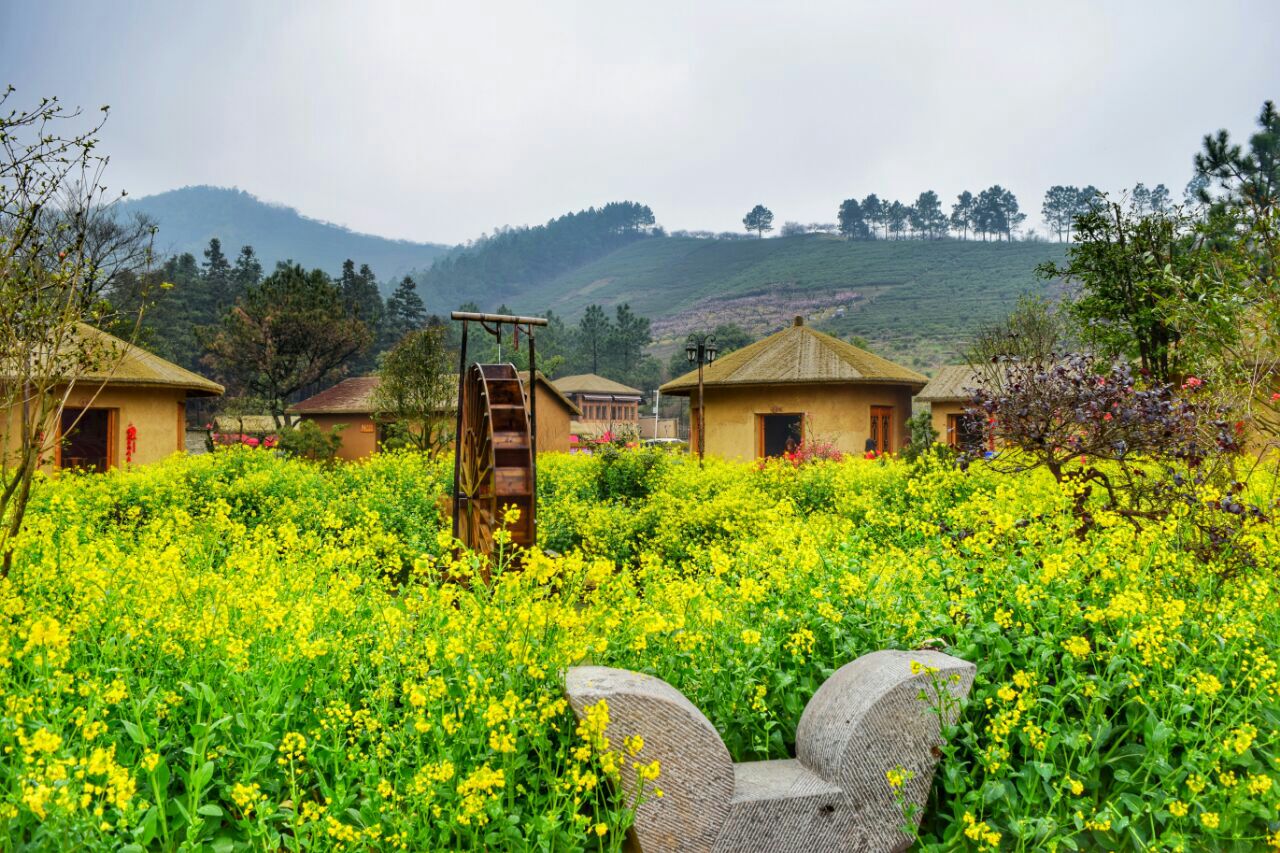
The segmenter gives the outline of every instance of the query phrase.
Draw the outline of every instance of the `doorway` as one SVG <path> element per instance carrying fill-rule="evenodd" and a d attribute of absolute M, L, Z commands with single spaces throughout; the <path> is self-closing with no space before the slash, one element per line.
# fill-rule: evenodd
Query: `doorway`
<path fill-rule="evenodd" d="M 893 414 L 893 407 L 885 406 L 872 406 L 870 412 L 870 431 L 869 438 L 874 444 L 874 449 L 878 456 L 892 452 Z"/>
<path fill-rule="evenodd" d="M 949 443 L 957 450 L 968 453 L 976 452 L 982 449 L 984 436 L 982 426 L 978 419 L 968 414 L 948 414 L 948 433 Z"/>
<path fill-rule="evenodd" d="M 758 415 L 759 420 L 758 429 L 760 442 L 758 455 L 762 457 L 782 457 L 786 451 L 788 440 L 792 440 L 797 447 L 802 440 L 803 415 L 798 413 L 789 414 L 766 414 Z"/>
<path fill-rule="evenodd" d="M 57 467 L 64 469 L 77 469 L 102 473 L 114 465 L 115 410 L 102 408 L 67 408 L 62 411 L 59 425 L 61 438 L 57 456 Z"/>

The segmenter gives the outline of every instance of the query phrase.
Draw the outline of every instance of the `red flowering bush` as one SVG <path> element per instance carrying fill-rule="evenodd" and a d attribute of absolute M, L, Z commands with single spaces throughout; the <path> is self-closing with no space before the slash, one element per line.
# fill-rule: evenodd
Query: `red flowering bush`
<path fill-rule="evenodd" d="M 838 462 L 843 460 L 843 454 L 832 440 L 824 439 L 818 439 L 810 438 L 800 443 L 795 450 L 784 457 L 796 467 L 819 461 L 827 461 Z"/>

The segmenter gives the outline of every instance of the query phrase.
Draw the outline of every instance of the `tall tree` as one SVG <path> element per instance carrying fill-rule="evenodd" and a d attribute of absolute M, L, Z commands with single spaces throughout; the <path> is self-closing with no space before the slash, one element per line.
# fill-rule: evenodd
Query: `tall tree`
<path fill-rule="evenodd" d="M 625 382 L 634 380 L 637 369 L 644 356 L 644 350 L 652 341 L 652 337 L 649 318 L 638 316 L 630 307 L 628 303 L 617 306 L 611 335 L 610 356 L 619 377 Z"/>
<path fill-rule="evenodd" d="M 943 211 L 939 197 L 935 191 L 930 190 L 921 193 L 911 208 L 912 226 L 916 231 L 929 238 L 937 238 L 945 233 L 947 218 Z"/>
<path fill-rule="evenodd" d="M 1006 189 L 1000 193 L 1000 204 L 1003 217 L 1005 239 L 1011 241 L 1014 234 L 1026 220 L 1027 216 L 1021 212 L 1015 194 L 1011 191 Z"/>
<path fill-rule="evenodd" d="M 285 411 L 290 396 L 312 383 L 335 381 L 342 374 L 349 359 L 366 349 L 373 339 L 368 326 L 349 306 L 341 290 L 320 269 L 307 272 L 299 265 L 282 264 L 258 286 L 251 288 L 224 316 L 208 340 L 206 363 L 235 389 L 265 401 L 279 429 L 291 421 Z"/>
<path fill-rule="evenodd" d="M 1136 213 L 1143 215 L 1154 213 L 1167 213 L 1170 206 L 1170 194 L 1165 184 L 1158 184 L 1152 188 L 1148 188 L 1144 183 L 1138 182 L 1131 192 L 1131 200 Z"/>
<path fill-rule="evenodd" d="M 381 334 L 384 349 L 392 347 L 411 331 L 425 327 L 427 320 L 427 314 L 424 303 L 417 293 L 417 284 L 411 276 L 405 275 L 386 302 Z"/>
<path fill-rule="evenodd" d="M 611 336 L 612 328 L 609 319 L 600 305 L 589 305 L 579 322 L 576 336 L 580 362 L 585 367 L 590 367 L 587 372 L 598 373 L 605 360 L 605 354 Z"/>
<path fill-rule="evenodd" d="M 1105 199 L 1101 191 L 1092 185 L 1088 185 L 1078 190 L 1067 234 L 1067 241 L 1071 241 L 1071 229 L 1074 225 L 1077 218 L 1105 207 Z"/>
<path fill-rule="evenodd" d="M 864 239 L 869 236 L 869 230 L 861 204 L 856 198 L 848 198 L 841 203 L 838 214 L 839 233 L 849 239 Z"/>
<path fill-rule="evenodd" d="M 761 204 L 757 204 L 743 217 L 743 225 L 747 231 L 755 231 L 761 239 L 764 232 L 773 230 L 773 213 Z"/>
<path fill-rule="evenodd" d="M 861 206 L 865 220 L 872 229 L 884 225 L 887 219 L 886 212 L 886 205 L 880 200 L 876 194 L 869 194 L 862 202 Z"/>
<path fill-rule="evenodd" d="M 1203 142 L 1203 151 L 1194 157 L 1194 166 L 1197 174 L 1216 181 L 1226 203 L 1247 206 L 1260 213 L 1269 211 L 1280 203 L 1280 114 L 1272 100 L 1264 102 L 1258 118 L 1259 131 L 1249 138 L 1247 153 L 1240 145 L 1232 143 L 1228 130 L 1219 130 L 1216 135 L 1205 135 Z M 1208 188 L 1202 188 L 1199 196 L 1205 204 L 1214 200 Z"/>
<path fill-rule="evenodd" d="M 234 298 L 239 298 L 244 292 L 260 283 L 262 279 L 263 271 L 261 263 L 257 257 L 255 251 L 251 245 L 241 246 L 240 252 L 236 259 L 232 274 L 234 293 Z"/>
<path fill-rule="evenodd" d="M 887 214 L 887 232 L 891 232 L 896 239 L 900 238 L 908 222 L 908 215 L 909 209 L 899 201 L 896 200 L 888 205 Z"/>
<path fill-rule="evenodd" d="M 204 289 L 210 304 L 209 307 L 214 317 L 220 316 L 233 302 L 234 290 L 232 266 L 223 252 L 220 240 L 215 237 L 210 239 L 208 247 L 203 252 L 205 260 L 202 266 L 204 281 Z"/>
<path fill-rule="evenodd" d="M 337 283 L 347 309 L 367 326 L 375 342 L 384 341 L 386 336 L 381 327 L 385 313 L 385 308 L 377 284 L 376 277 L 367 264 L 363 264 L 357 269 L 351 258 L 343 262 L 341 273 Z M 355 357 L 350 365 L 351 369 L 359 373 L 370 372 L 375 366 L 376 352 L 368 347 Z"/>
<path fill-rule="evenodd" d="M 972 193 L 966 190 L 959 194 L 951 209 L 949 220 L 951 228 L 956 231 L 960 232 L 962 239 L 967 240 L 969 231 L 974 227 L 974 215 L 976 200 Z"/>
<path fill-rule="evenodd" d="M 1077 243 L 1069 249 L 1066 265 L 1044 264 L 1038 270 L 1042 276 L 1067 278 L 1080 288 L 1069 309 L 1080 322 L 1082 337 L 1104 356 L 1137 360 L 1143 372 L 1160 382 L 1171 382 L 1177 375 L 1176 354 L 1180 334 L 1170 316 L 1170 305 L 1176 294 L 1176 280 L 1193 278 L 1195 253 L 1186 237 L 1186 219 L 1175 214 L 1138 215 L 1116 203 L 1095 204 L 1090 211 L 1076 218 Z"/>
<path fill-rule="evenodd" d="M 14 539 L 21 531 L 37 470 L 55 449 L 65 417 L 87 404 L 71 397 L 95 400 L 124 355 L 123 349 L 85 326 L 125 320 L 103 293 L 124 279 L 146 283 L 151 256 L 151 230 L 137 231 L 138 245 L 118 244 L 111 257 L 134 259 L 107 276 L 98 265 L 103 256 L 92 225 L 115 215 L 101 178 L 107 162 L 96 150 L 105 113 L 81 127 L 80 111 L 65 110 L 56 99 L 46 99 L 29 108 L 9 104 L 12 88 L 0 91 L 0 236 L 0 403 L 0 540 L 0 578 L 9 574 Z M 76 414 L 69 426 L 74 429 L 81 415 Z"/>
<path fill-rule="evenodd" d="M 974 232 L 983 236 L 984 242 L 992 234 L 998 235 L 1005 232 L 1007 224 L 1004 213 L 1003 198 L 1004 189 L 997 184 L 979 193 L 974 204 Z"/>
<path fill-rule="evenodd" d="M 1057 235 L 1059 242 L 1069 238 L 1073 218 L 1076 214 L 1076 208 L 1079 191 L 1077 187 L 1065 185 L 1054 185 L 1047 190 L 1041 212 L 1046 223 Z"/>
<path fill-rule="evenodd" d="M 403 444 L 434 456 L 446 450 L 452 436 L 454 415 L 446 403 L 453 399 L 457 381 L 456 369 L 443 326 L 412 330 L 383 355 L 378 373 L 380 382 L 372 398 L 378 419 L 386 423 L 393 444 Z"/>

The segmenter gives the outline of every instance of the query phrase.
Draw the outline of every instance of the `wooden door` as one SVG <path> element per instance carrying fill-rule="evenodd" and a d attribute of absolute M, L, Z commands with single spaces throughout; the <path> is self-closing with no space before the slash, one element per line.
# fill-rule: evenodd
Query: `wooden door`
<path fill-rule="evenodd" d="M 893 432 L 893 407 L 883 406 L 872 406 L 870 418 L 870 437 L 874 444 L 874 449 L 878 455 L 893 452 L 892 436 Z"/>

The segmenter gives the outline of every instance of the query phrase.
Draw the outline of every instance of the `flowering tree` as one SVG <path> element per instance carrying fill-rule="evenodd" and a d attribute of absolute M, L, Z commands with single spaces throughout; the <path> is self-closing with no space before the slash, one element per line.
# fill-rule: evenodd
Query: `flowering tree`
<path fill-rule="evenodd" d="M 1002 448 L 992 464 L 1004 471 L 1021 471 L 1039 467 L 1048 469 L 1058 482 L 1076 484 L 1075 511 L 1085 530 L 1094 523 L 1089 498 L 1099 490 L 1103 507 L 1136 525 L 1162 520 L 1180 504 L 1197 513 L 1207 544 L 1217 547 L 1231 535 L 1230 517 L 1261 516 L 1259 508 L 1239 505 L 1233 497 L 1243 489 L 1237 471 L 1243 424 L 1225 419 L 1202 380 L 1190 376 L 1179 389 L 1163 383 L 1141 388 L 1127 364 L 1100 365 L 1088 355 L 1071 355 L 1048 364 L 1011 362 L 1004 365 L 1004 380 L 997 389 L 976 388 L 968 412 L 984 421 L 988 439 Z"/>

